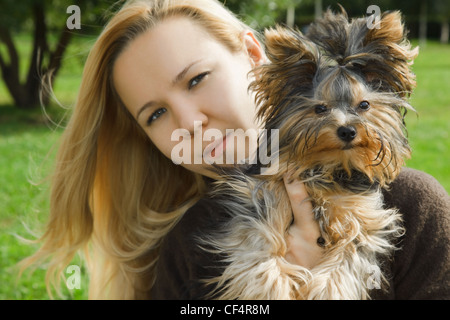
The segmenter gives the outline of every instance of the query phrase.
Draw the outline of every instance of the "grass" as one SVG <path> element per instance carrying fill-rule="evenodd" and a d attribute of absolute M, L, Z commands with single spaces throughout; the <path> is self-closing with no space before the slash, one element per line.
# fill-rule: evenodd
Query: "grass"
<path fill-rule="evenodd" d="M 3 84 L 0 80 L 0 299 L 48 299 L 44 279 L 46 270 L 42 268 L 31 274 L 27 274 L 16 284 L 16 263 L 33 252 L 37 247 L 21 243 L 14 235 L 31 237 L 23 223 L 34 228 L 34 224 L 44 222 L 48 211 L 48 196 L 45 186 L 39 187 L 29 183 L 50 169 L 53 156 L 49 151 L 57 142 L 62 130 L 47 120 L 39 109 L 29 113 L 15 108 Z M 407 162 L 407 166 L 424 171 L 434 176 L 450 192 L 450 141 L 449 137 L 450 127 L 450 93 L 447 88 L 450 81 L 450 46 L 430 43 L 422 50 L 414 66 L 414 70 L 417 75 L 418 87 L 412 97 L 412 104 L 418 111 L 418 117 L 410 112 L 407 117 L 407 124 L 413 152 L 412 159 Z M 55 86 L 55 93 L 64 105 L 71 105 L 75 99 L 80 80 L 83 63 L 88 48 L 91 44 L 90 39 L 78 39 L 71 46 Z M 87 276 L 82 268 L 82 275 L 81 289 L 64 289 L 63 293 L 66 299 L 85 299 L 87 295 Z M 27 56 L 28 44 L 26 37 L 19 37 L 19 46 L 22 56 Z M 52 117 L 59 118 L 60 113 L 54 105 L 49 111 Z"/>
<path fill-rule="evenodd" d="M 37 247 L 22 244 L 15 235 L 19 235 L 32 239 L 32 235 L 26 231 L 25 224 L 31 227 L 44 223 L 48 205 L 47 188 L 37 186 L 33 183 L 40 179 L 40 171 L 47 172 L 53 156 L 49 151 L 58 140 L 61 130 L 55 130 L 52 126 L 39 111 L 29 112 L 20 111 L 11 106 L 1 106 L 0 111 L 0 216 L 0 299 L 33 299 L 48 298 L 43 281 L 45 271 L 39 268 L 33 275 L 26 275 L 16 286 L 15 277 L 17 270 L 13 267 L 17 262 L 32 253 Z M 76 297 L 82 292 L 74 292 Z M 66 292 L 66 297 L 70 298 L 69 292 Z M 46 159 L 49 154 L 48 162 Z"/>
<path fill-rule="evenodd" d="M 411 103 L 417 110 L 417 115 L 410 113 L 406 119 L 409 135 L 410 142 L 413 150 L 412 158 L 407 162 L 407 166 L 427 172 L 433 176 L 450 192 L 450 93 L 448 87 L 448 83 L 450 83 L 450 45 L 445 46 L 435 43 L 428 43 L 425 48 L 420 48 L 420 53 L 413 66 L 413 69 L 417 77 L 417 88 L 412 96 Z"/>
<path fill-rule="evenodd" d="M 27 273 L 18 281 L 16 263 L 33 253 L 38 248 L 34 245 L 26 244 L 18 240 L 17 235 L 33 240 L 33 235 L 28 232 L 27 226 L 35 232 L 35 227 L 44 223 L 49 209 L 47 184 L 37 186 L 33 184 L 49 171 L 54 154 L 50 151 L 57 142 L 62 130 L 53 122 L 59 122 L 64 111 L 56 102 L 46 110 L 48 116 L 41 110 L 26 111 L 17 109 L 10 98 L 2 80 L 0 80 L 0 300 L 9 299 L 48 299 L 45 283 L 45 270 L 41 267 L 33 273 Z M 63 106 L 70 106 L 75 100 L 77 91 L 80 83 L 81 73 L 88 48 L 91 44 L 91 39 L 76 39 L 69 48 L 62 68 L 55 84 L 55 95 Z M 18 36 L 16 42 L 21 58 L 21 68 L 24 78 L 27 67 L 27 58 L 31 48 L 28 36 Z M 83 299 L 87 297 L 87 278 L 82 267 L 82 288 L 70 290 L 63 286 L 63 296 L 67 299 Z M 75 259 L 74 264 L 81 265 L 80 261 Z M 73 273 L 69 273 L 65 276 L 70 277 Z"/>

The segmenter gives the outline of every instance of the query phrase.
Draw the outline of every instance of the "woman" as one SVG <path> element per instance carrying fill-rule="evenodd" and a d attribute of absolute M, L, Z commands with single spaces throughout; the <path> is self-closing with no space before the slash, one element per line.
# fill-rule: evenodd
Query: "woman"
<path fill-rule="evenodd" d="M 246 91 L 250 82 L 249 72 L 265 60 L 264 51 L 251 30 L 214 0 L 150 0 L 129 3 L 111 19 L 94 46 L 87 60 L 77 103 L 61 141 L 52 185 L 50 218 L 41 248 L 27 263 L 50 257 L 49 278 L 55 280 L 77 251 L 84 249 L 91 274 L 89 296 L 95 298 L 199 298 L 207 294 L 196 276 L 213 275 L 219 268 L 214 268 L 217 258 L 204 253 L 193 243 L 182 243 L 190 240 L 190 231 L 209 226 L 211 221 L 204 224 L 201 215 L 206 211 L 205 219 L 215 220 L 213 204 L 199 200 L 206 192 L 209 179 L 217 178 L 206 162 L 196 163 L 197 153 L 220 157 L 231 148 L 228 143 L 232 137 L 225 135 L 227 129 L 256 130 L 260 126 L 254 119 L 256 106 L 251 92 Z M 310 203 L 302 201 L 307 197 L 300 183 L 285 183 L 290 197 L 294 218 L 287 240 L 286 260 L 311 268 L 321 255 L 321 248 L 315 244 L 320 231 L 312 218 Z M 191 146 L 194 151 L 190 160 L 178 165 L 173 164 L 173 150 L 181 141 L 172 139 L 173 131 L 181 128 L 191 137 L 200 131 L 214 128 L 226 136 L 218 143 L 204 142 L 196 149 L 192 140 L 182 140 L 183 146 Z M 401 177 L 391 193 L 417 191 L 409 177 Z M 430 186 L 441 195 L 445 193 L 428 176 L 414 172 L 423 181 L 422 186 Z M 251 150 L 246 150 L 235 162 L 251 156 Z M 442 268 L 438 268 L 439 280 L 443 281 Z M 388 205 L 403 205 L 394 199 Z M 440 203 L 449 208 L 448 200 Z M 236 145 L 234 155 L 241 146 Z M 442 228 L 433 224 L 432 229 Z M 199 265 L 206 261 L 207 267 Z"/>

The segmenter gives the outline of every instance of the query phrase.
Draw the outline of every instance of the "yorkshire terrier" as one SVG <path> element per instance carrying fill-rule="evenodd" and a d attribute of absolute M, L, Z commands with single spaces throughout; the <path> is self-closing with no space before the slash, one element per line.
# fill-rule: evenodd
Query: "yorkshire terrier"
<path fill-rule="evenodd" d="M 336 14 L 328 10 L 322 18 L 316 20 L 303 35 L 300 31 L 279 26 L 265 31 L 266 52 L 270 62 L 260 67 L 251 86 L 256 92 L 259 105 L 258 116 L 265 124 L 266 131 L 279 130 L 279 152 L 271 156 L 279 160 L 278 169 L 270 174 L 234 174 L 218 182 L 214 193 L 232 217 L 221 231 L 201 240 L 209 249 L 224 256 L 225 270 L 218 278 L 204 280 L 216 286 L 214 298 L 233 299 L 370 299 L 370 290 L 379 285 L 387 285 L 386 276 L 380 273 L 380 284 L 370 283 L 374 270 L 383 271 L 382 263 L 395 251 L 395 241 L 403 232 L 400 215 L 396 209 L 384 207 L 381 191 L 398 175 L 404 162 L 410 155 L 404 120 L 407 110 L 414 110 L 407 101 L 415 85 L 415 77 L 410 68 L 419 48 L 412 49 L 408 42 L 400 12 L 383 13 L 376 24 L 369 27 L 366 18 L 355 19 L 350 22 L 344 10 Z M 286 236 L 293 217 L 283 179 L 285 175 L 301 180 L 305 185 L 314 208 L 313 213 L 320 226 L 321 236 L 316 243 L 323 248 L 323 256 L 318 264 L 310 270 L 286 261 L 285 256 L 287 251 Z"/>

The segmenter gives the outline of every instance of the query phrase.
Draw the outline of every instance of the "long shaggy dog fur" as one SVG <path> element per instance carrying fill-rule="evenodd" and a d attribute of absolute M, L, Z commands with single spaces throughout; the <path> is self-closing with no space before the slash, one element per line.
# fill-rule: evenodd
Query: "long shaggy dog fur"
<path fill-rule="evenodd" d="M 205 248 L 223 256 L 226 266 L 222 276 L 204 281 L 217 287 L 214 298 L 231 299 L 368 299 L 374 284 L 370 282 L 374 270 L 382 270 L 381 262 L 395 250 L 394 239 L 402 233 L 401 218 L 397 210 L 384 208 L 381 190 L 397 176 L 410 151 L 405 135 L 404 118 L 407 109 L 414 109 L 406 102 L 416 82 L 409 66 L 417 54 L 405 39 L 405 33 L 399 12 L 384 13 L 375 28 L 368 28 L 364 17 L 349 22 L 345 12 L 338 14 L 327 11 L 323 17 L 311 25 L 305 35 L 296 30 L 279 27 L 266 31 L 266 50 L 271 63 L 263 66 L 257 71 L 257 80 L 252 84 L 260 107 L 258 115 L 265 123 L 265 129 L 279 129 L 279 153 L 270 155 L 279 162 L 278 169 L 269 175 L 234 173 L 219 183 L 213 193 L 233 218 L 218 232 L 200 240 Z M 303 180 L 314 207 L 314 217 L 318 221 L 324 242 L 324 253 L 320 262 L 311 270 L 286 262 L 287 245 L 285 239 L 292 220 L 292 212 L 282 179 L 287 174 Z M 387 283 L 382 273 L 380 279 Z"/>

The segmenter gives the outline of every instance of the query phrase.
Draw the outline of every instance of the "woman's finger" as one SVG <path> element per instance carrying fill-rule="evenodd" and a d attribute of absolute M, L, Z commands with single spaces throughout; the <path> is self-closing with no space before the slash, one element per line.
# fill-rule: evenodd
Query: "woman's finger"
<path fill-rule="evenodd" d="M 285 176 L 284 179 L 285 186 L 290 202 L 293 213 L 294 219 L 297 223 L 311 223 L 313 220 L 312 208 L 313 209 L 311 202 L 309 200 L 309 196 L 306 190 L 304 183 L 297 179 L 292 180 L 289 176 Z"/>
<path fill-rule="evenodd" d="M 310 268 L 314 267 L 321 257 L 323 251 L 317 244 L 317 240 L 320 236 L 320 230 L 318 222 L 314 220 L 313 208 L 304 184 L 297 179 L 292 179 L 287 174 L 284 178 L 285 186 L 290 201 L 293 214 L 293 222 L 288 231 L 286 240 L 288 247 L 285 257 L 288 262 Z"/>

